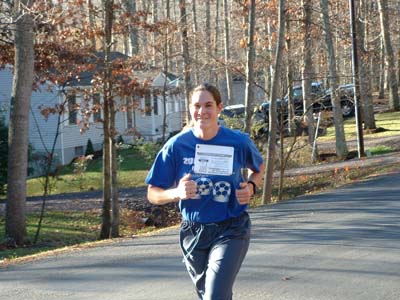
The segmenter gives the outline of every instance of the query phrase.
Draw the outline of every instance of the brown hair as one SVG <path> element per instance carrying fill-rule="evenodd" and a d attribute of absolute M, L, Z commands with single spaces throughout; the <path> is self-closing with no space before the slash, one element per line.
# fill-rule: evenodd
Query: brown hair
<path fill-rule="evenodd" d="M 202 83 L 204 84 L 201 84 L 192 89 L 192 90 L 190 93 L 190 100 L 195 92 L 204 91 L 208 91 L 213 97 L 217 105 L 218 106 L 221 102 L 222 104 L 222 99 L 221 95 L 219 91 L 216 87 L 212 85 L 207 83 Z"/>

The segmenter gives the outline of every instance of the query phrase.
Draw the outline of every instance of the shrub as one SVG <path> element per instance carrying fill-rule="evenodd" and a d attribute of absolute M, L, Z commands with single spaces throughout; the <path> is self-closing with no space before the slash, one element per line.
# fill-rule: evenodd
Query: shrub
<path fill-rule="evenodd" d="M 88 139 L 86 149 L 85 156 L 96 154 L 95 153 L 94 149 L 91 139 Z"/>
<path fill-rule="evenodd" d="M 157 154 L 161 148 L 163 146 L 159 143 L 149 142 L 144 142 L 144 143 L 136 145 L 136 147 L 139 152 L 143 157 L 145 159 L 146 163 L 151 164 L 154 160 Z"/>

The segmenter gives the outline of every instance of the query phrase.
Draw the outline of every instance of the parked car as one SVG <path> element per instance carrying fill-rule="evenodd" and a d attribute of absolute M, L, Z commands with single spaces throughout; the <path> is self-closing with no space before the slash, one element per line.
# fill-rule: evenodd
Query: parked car
<path fill-rule="evenodd" d="M 343 117 L 349 117 L 354 116 L 355 111 L 354 100 L 354 84 L 350 84 L 339 85 L 338 88 L 339 96 L 341 100 L 341 104 L 342 112 Z M 329 89 L 325 91 L 329 96 L 330 98 L 331 93 L 331 89 Z"/>
<path fill-rule="evenodd" d="M 311 85 L 311 101 L 313 104 L 314 111 L 319 111 L 324 107 L 330 104 L 330 99 L 327 99 L 324 87 L 321 82 L 313 82 Z M 292 93 L 293 95 L 294 110 L 297 116 L 303 114 L 303 96 L 302 85 L 297 85 L 293 87 Z M 289 95 L 286 95 L 283 100 L 287 104 Z"/>
<path fill-rule="evenodd" d="M 311 87 L 311 100 L 313 108 L 313 112 L 317 112 L 325 110 L 332 110 L 331 95 L 331 89 L 325 90 L 323 84 L 320 82 L 313 82 Z M 343 117 L 349 117 L 353 116 L 355 111 L 354 104 L 354 84 L 346 84 L 338 87 L 341 101 L 341 105 Z M 293 87 L 293 99 L 294 109 L 295 115 L 301 115 L 304 113 L 303 104 L 303 100 L 302 85 L 297 85 Z M 282 111 L 287 115 L 288 94 L 282 100 L 280 99 L 277 100 L 277 106 L 278 112 Z M 269 102 L 265 102 L 261 104 L 265 113 L 268 114 L 269 108 Z"/>
<path fill-rule="evenodd" d="M 243 126 L 244 125 L 245 109 L 245 105 L 243 104 L 234 104 L 236 105 L 232 105 L 224 107 L 221 112 L 219 116 L 219 124 L 225 126 L 229 123 L 229 127 L 239 128 Z"/>
<path fill-rule="evenodd" d="M 222 109 L 221 114 L 222 116 L 231 117 L 243 117 L 245 113 L 245 105 L 243 104 L 237 104 L 233 105 L 227 106 Z"/>

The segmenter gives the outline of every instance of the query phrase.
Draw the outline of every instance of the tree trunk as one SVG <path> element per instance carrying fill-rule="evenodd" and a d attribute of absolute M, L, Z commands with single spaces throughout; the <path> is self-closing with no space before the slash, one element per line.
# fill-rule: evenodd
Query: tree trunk
<path fill-rule="evenodd" d="M 381 44 L 380 51 L 380 63 L 379 82 L 379 94 L 378 98 L 380 99 L 384 99 L 385 87 L 385 53 L 383 37 L 381 37 L 381 41 L 380 46 Z"/>
<path fill-rule="evenodd" d="M 247 52 L 246 75 L 245 105 L 246 108 L 245 113 L 245 132 L 250 133 L 251 129 L 251 124 L 252 108 L 254 101 L 254 71 L 255 49 L 254 43 L 255 21 L 256 0 L 251 0 L 249 4 L 248 28 L 247 39 Z"/>
<path fill-rule="evenodd" d="M 180 25 L 181 33 L 181 40 L 184 69 L 185 93 L 186 95 L 186 124 L 189 124 L 190 118 L 189 108 L 190 100 L 190 92 L 192 88 L 190 73 L 190 62 L 189 49 L 188 36 L 187 25 L 186 4 L 186 0 L 179 0 L 180 16 L 181 21 Z"/>
<path fill-rule="evenodd" d="M 110 237 L 111 217 L 111 212 L 110 214 L 111 206 L 111 201 L 112 195 L 111 184 L 112 186 L 110 165 L 111 165 L 110 159 L 111 153 L 111 148 L 109 128 L 109 103 L 108 105 L 109 100 L 105 95 L 104 100 L 104 111 L 103 132 L 104 136 L 103 151 L 103 194 L 102 217 L 102 222 L 101 226 L 100 239 L 107 239 Z"/>
<path fill-rule="evenodd" d="M 193 75 L 193 79 L 194 85 L 197 85 L 199 81 L 198 67 L 197 66 L 199 66 L 198 55 L 198 47 L 197 43 L 198 33 L 197 16 L 196 5 L 196 0 L 190 0 L 192 1 L 192 5 L 193 25 L 193 53 L 194 61 L 193 66 L 196 66 L 192 71 Z"/>
<path fill-rule="evenodd" d="M 206 15 L 205 36 L 205 40 L 204 51 L 206 56 L 204 60 L 209 61 L 211 58 L 211 44 L 212 46 L 211 37 L 211 21 L 210 4 L 210 0 L 206 0 Z M 206 82 L 210 82 L 212 78 L 212 69 L 207 65 L 208 71 L 206 72 L 205 76 Z"/>
<path fill-rule="evenodd" d="M 400 104 L 398 92 L 398 85 L 396 72 L 395 67 L 395 61 L 394 52 L 392 46 L 390 30 L 390 26 L 389 17 L 388 11 L 387 0 L 378 0 L 379 11 L 380 15 L 381 30 L 384 40 L 384 45 L 386 57 L 386 64 L 388 68 L 388 74 L 389 96 L 389 108 L 399 112 L 400 109 Z"/>
<path fill-rule="evenodd" d="M 93 5 L 92 0 L 87 0 L 88 10 L 88 19 L 89 25 L 92 30 L 94 30 L 95 26 L 95 18 L 93 10 Z M 90 40 L 92 49 L 96 49 L 96 39 L 94 34 L 92 34 Z"/>
<path fill-rule="evenodd" d="M 366 0 L 360 0 L 360 18 L 357 19 L 357 24 L 356 28 L 358 32 L 359 67 L 360 96 L 361 100 L 362 108 L 362 119 L 364 123 L 364 129 L 376 129 L 372 95 L 371 84 L 370 86 L 369 62 L 369 56 L 367 44 L 366 29 L 365 23 L 360 20 L 365 20 L 367 17 L 365 12 Z"/>
<path fill-rule="evenodd" d="M 218 48 L 219 42 L 219 14 L 220 0 L 216 0 L 215 3 L 215 12 L 216 10 L 215 17 L 215 31 L 214 50 L 214 56 L 217 57 L 219 56 L 219 46 Z M 214 81 L 216 86 L 218 86 L 219 76 L 218 77 L 218 72 L 214 72 Z"/>
<path fill-rule="evenodd" d="M 111 237 L 114 238 L 119 237 L 119 230 L 120 218 L 119 214 L 120 210 L 119 201 L 118 173 L 118 156 L 116 144 L 117 144 L 115 128 L 115 105 L 113 100 L 110 109 L 110 129 L 112 133 L 111 140 L 111 150 L 110 152 L 111 156 L 110 160 L 111 164 L 111 182 L 112 186 L 111 190 L 112 194 L 112 214 L 111 233 Z"/>
<path fill-rule="evenodd" d="M 230 40 L 229 17 L 229 13 L 228 2 L 227 0 L 223 0 L 224 18 L 224 45 L 225 69 L 226 84 L 227 94 L 227 104 L 230 105 L 235 103 L 234 99 L 232 77 L 230 67 Z"/>
<path fill-rule="evenodd" d="M 329 73 L 330 86 L 332 91 L 331 96 L 332 105 L 334 120 L 335 127 L 336 147 L 336 155 L 342 159 L 346 157 L 348 153 L 343 122 L 343 117 L 341 108 L 340 97 L 337 90 L 338 84 L 337 70 L 336 63 L 336 57 L 335 50 L 333 46 L 333 42 L 329 16 L 329 5 L 328 0 L 320 0 L 320 3 L 322 15 L 323 25 L 325 36 L 325 42 L 327 50 Z"/>
<path fill-rule="evenodd" d="M 398 53 L 398 62 L 397 64 L 398 68 L 397 66 L 398 70 L 398 75 L 397 73 L 398 77 L 397 75 L 399 84 L 400 82 L 400 48 L 399 46 Z M 400 21 L 399 22 L 400 24 Z"/>
<path fill-rule="evenodd" d="M 127 49 L 126 48 L 125 54 L 129 56 L 138 54 L 139 53 L 138 32 L 137 28 L 129 23 L 128 28 L 129 28 L 128 37 Z M 133 16 L 136 12 L 136 0 L 122 0 L 122 5 L 124 9 L 124 11 Z"/>
<path fill-rule="evenodd" d="M 9 147 L 8 152 L 8 167 L 7 190 L 6 214 L 5 223 L 5 236 L 9 244 L 19 246 L 24 244 L 26 237 L 26 218 L 25 213 L 26 191 L 26 181 L 28 162 L 29 111 L 34 75 L 34 36 L 33 29 L 34 25 L 33 16 L 27 11 L 20 11 L 20 3 L 24 3 L 24 7 L 30 8 L 33 1 L 21 0 L 23 1 L 15 1 L 15 8 L 18 12 L 15 22 L 15 35 L 14 40 L 15 58 L 14 56 L 15 65 L 11 99 L 8 143 Z"/>
<path fill-rule="evenodd" d="M 151 36 L 152 50 L 152 65 L 155 67 L 157 63 L 156 54 L 156 47 L 157 33 L 154 31 Z M 157 9 L 157 5 L 158 1 L 157 0 L 153 0 L 152 3 L 152 23 L 155 24 L 158 20 Z"/>
<path fill-rule="evenodd" d="M 104 136 L 103 153 L 103 199 L 102 222 L 100 235 L 100 239 L 105 239 L 110 238 L 111 228 L 112 222 L 111 215 L 112 183 L 112 172 L 111 168 L 112 164 L 112 134 L 110 131 L 111 118 L 112 92 L 110 57 L 111 47 L 113 15 L 113 0 L 104 0 L 105 21 L 104 26 L 105 37 L 104 44 L 104 51 L 105 55 L 104 60 L 104 81 L 103 85 L 104 105 L 104 109 L 103 132 Z"/>
<path fill-rule="evenodd" d="M 303 99 L 304 115 L 304 120 L 308 127 L 308 139 L 311 146 L 312 146 L 315 135 L 315 128 L 313 114 L 313 110 L 312 105 L 313 101 L 311 98 L 311 88 L 313 75 L 312 54 L 311 20 L 312 6 L 311 0 L 302 0 L 303 16 L 304 25 L 303 52 L 302 84 Z M 313 152 L 317 155 L 317 151 Z"/>
<path fill-rule="evenodd" d="M 164 46 L 162 50 L 163 52 L 163 67 L 165 74 L 165 78 L 163 86 L 162 94 L 163 104 L 163 116 L 162 137 L 162 142 L 163 144 L 166 140 L 167 118 L 167 84 L 168 80 L 167 79 L 167 75 L 169 71 L 169 55 L 170 53 L 169 30 L 167 27 L 166 31 L 164 43 Z M 170 17 L 170 2 L 171 1 L 167 0 L 165 8 L 166 12 L 166 17 L 169 21 Z"/>
<path fill-rule="evenodd" d="M 285 18 L 287 35 L 286 41 L 286 45 L 288 56 L 287 55 L 286 76 L 286 81 L 288 100 L 287 106 L 287 110 L 288 116 L 287 115 L 288 129 L 289 135 L 292 136 L 295 134 L 295 117 L 293 101 L 293 60 L 291 56 L 292 46 L 291 40 L 290 36 L 291 36 L 290 26 L 291 22 L 288 17 Z M 283 132 L 280 134 L 283 135 Z M 283 157 L 280 159 L 283 160 Z"/>
<path fill-rule="evenodd" d="M 270 95 L 269 120 L 269 126 L 268 141 L 266 159 L 266 168 L 264 176 L 263 189 L 263 204 L 271 203 L 272 193 L 272 184 L 275 158 L 276 138 L 276 129 L 277 123 L 276 104 L 278 84 L 282 65 L 283 48 L 285 43 L 284 39 L 285 25 L 285 0 L 279 0 L 278 13 L 279 24 L 278 25 L 278 36 L 275 59 L 274 63 L 275 71 L 273 75 Z"/>

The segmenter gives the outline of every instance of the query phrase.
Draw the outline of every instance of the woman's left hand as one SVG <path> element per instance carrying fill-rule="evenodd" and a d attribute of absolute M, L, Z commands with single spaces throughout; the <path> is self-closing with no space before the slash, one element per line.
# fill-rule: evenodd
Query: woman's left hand
<path fill-rule="evenodd" d="M 247 182 L 243 182 L 241 183 L 240 184 L 240 189 L 236 189 L 236 197 L 239 203 L 239 204 L 244 205 L 248 204 L 252 195 L 251 188 L 249 187 Z"/>

